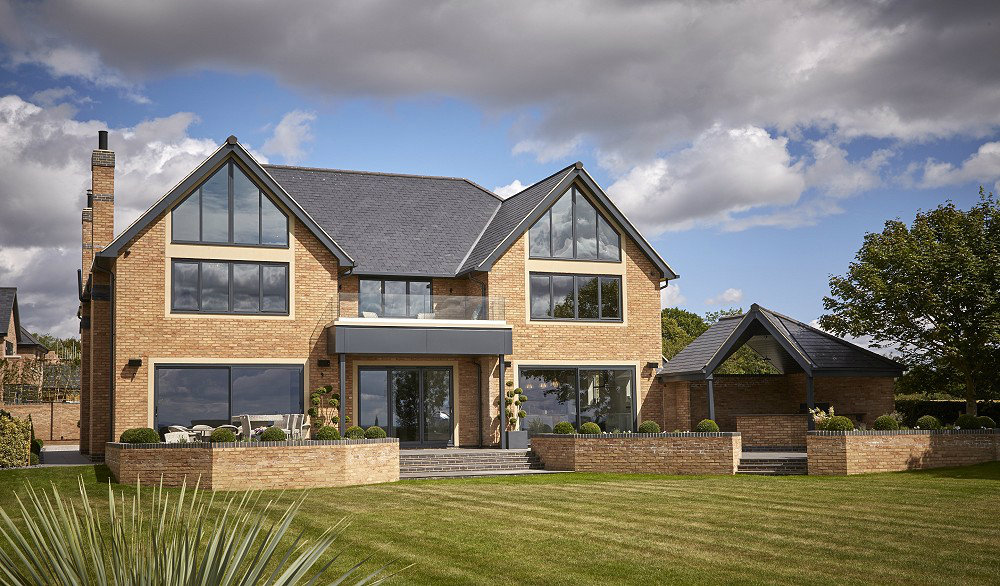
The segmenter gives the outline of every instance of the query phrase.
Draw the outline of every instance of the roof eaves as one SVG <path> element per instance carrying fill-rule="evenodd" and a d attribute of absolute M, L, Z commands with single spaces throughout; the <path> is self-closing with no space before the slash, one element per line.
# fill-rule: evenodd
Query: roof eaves
<path fill-rule="evenodd" d="M 788 320 L 802 327 L 842 344 L 847 344 L 873 357 L 904 370 L 907 369 L 905 365 L 869 349 L 847 341 L 835 335 L 791 317 L 768 309 L 767 311 L 777 317 Z"/>

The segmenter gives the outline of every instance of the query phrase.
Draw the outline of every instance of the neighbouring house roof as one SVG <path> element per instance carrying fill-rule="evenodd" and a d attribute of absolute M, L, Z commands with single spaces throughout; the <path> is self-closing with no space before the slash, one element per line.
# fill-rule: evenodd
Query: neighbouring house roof
<path fill-rule="evenodd" d="M 11 321 L 11 315 L 16 306 L 16 288 L 10 287 L 0 287 L 0 336 L 7 336 L 9 325 Z"/>
<path fill-rule="evenodd" d="M 41 348 L 46 352 L 48 352 L 48 348 L 41 343 L 27 330 L 23 327 L 19 327 L 18 330 L 17 343 L 19 348 L 32 346 Z"/>
<path fill-rule="evenodd" d="M 703 378 L 712 374 L 717 367 L 743 345 L 748 345 L 783 373 L 800 372 L 817 375 L 847 374 L 881 376 L 899 376 L 905 368 L 902 364 L 787 316 L 754 304 L 746 314 L 721 319 L 683 349 L 662 368 L 657 371 L 659 376 L 669 379 Z"/>

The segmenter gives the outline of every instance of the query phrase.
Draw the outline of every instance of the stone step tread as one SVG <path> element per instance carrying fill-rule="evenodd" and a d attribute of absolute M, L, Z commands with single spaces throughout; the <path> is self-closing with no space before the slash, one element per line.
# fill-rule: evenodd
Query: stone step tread
<path fill-rule="evenodd" d="M 788 472 L 766 471 L 745 471 L 739 470 L 737 474 L 748 475 L 777 476 L 807 475 L 807 472 L 803 471 L 795 472 Z"/>
<path fill-rule="evenodd" d="M 399 471 L 404 472 L 439 471 L 484 471 L 491 470 L 495 471 L 512 470 L 534 470 L 545 469 L 541 466 L 513 466 L 509 467 L 401 467 Z"/>
<path fill-rule="evenodd" d="M 542 469 L 532 469 L 528 470 L 504 471 L 469 471 L 417 473 L 408 473 L 400 472 L 400 479 L 464 478 L 506 476 L 515 476 L 541 474 L 549 474 L 572 473 L 563 471 L 550 471 Z"/>

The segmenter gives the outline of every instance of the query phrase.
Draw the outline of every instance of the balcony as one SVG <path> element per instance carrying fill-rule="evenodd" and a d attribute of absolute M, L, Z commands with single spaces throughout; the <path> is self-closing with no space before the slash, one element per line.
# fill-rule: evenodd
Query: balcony
<path fill-rule="evenodd" d="M 480 355 L 510 354 L 512 350 L 512 337 L 511 326 L 505 322 L 505 301 L 500 296 L 474 296 L 407 294 L 360 295 L 356 293 L 341 293 L 338 298 L 336 320 L 327 330 L 329 353 L 360 354 L 442 354 Z"/>

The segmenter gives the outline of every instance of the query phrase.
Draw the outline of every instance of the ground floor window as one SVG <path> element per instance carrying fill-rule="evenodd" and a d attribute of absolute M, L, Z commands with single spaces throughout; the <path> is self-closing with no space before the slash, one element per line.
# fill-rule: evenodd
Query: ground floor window
<path fill-rule="evenodd" d="M 452 439 L 453 427 L 453 396 L 452 369 L 448 367 L 360 367 L 358 379 L 359 410 L 358 424 L 366 428 L 375 424 L 384 428 L 391 437 L 398 437 L 401 443 L 446 444 Z"/>
<path fill-rule="evenodd" d="M 180 425 L 187 427 L 199 424 L 214 426 L 230 423 L 232 417 L 244 414 L 263 415 L 303 413 L 303 367 L 292 365 L 164 365 L 155 367 L 154 382 L 154 425 L 162 433 L 168 425 Z"/>
<path fill-rule="evenodd" d="M 634 388 L 635 369 L 626 367 L 529 367 L 519 368 L 519 384 L 528 400 L 525 406 L 527 417 L 522 420 L 522 428 L 532 434 L 551 432 L 557 422 L 567 421 L 578 427 L 586 422 L 596 422 L 604 432 L 635 431 L 636 401 Z"/>

